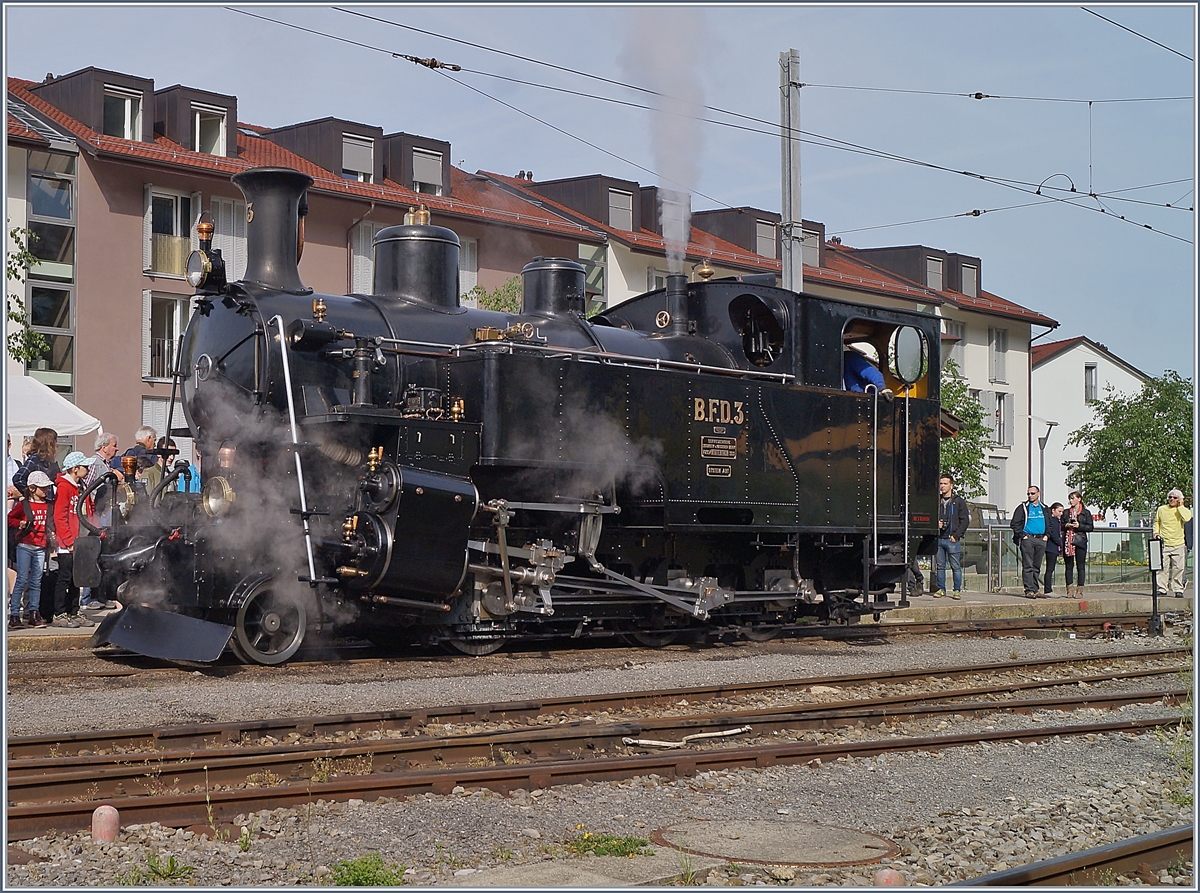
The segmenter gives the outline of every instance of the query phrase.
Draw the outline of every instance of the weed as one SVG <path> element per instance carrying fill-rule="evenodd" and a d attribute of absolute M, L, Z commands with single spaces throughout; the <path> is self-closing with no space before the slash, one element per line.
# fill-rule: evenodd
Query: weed
<path fill-rule="evenodd" d="M 285 780 L 268 769 L 264 769 L 247 775 L 246 780 L 247 784 L 260 787 L 276 787 L 283 783 Z"/>
<path fill-rule="evenodd" d="M 257 835 L 259 828 L 259 823 L 257 818 L 253 818 L 250 825 L 245 825 L 241 827 L 238 843 L 239 850 L 243 853 L 249 851 L 253 838 Z"/>
<path fill-rule="evenodd" d="M 149 877 L 137 866 L 132 866 L 125 872 L 121 872 L 116 875 L 113 882 L 113 886 L 139 886 L 148 885 Z"/>
<path fill-rule="evenodd" d="M 693 865 L 691 859 L 690 854 L 685 851 L 679 851 L 677 855 L 677 861 L 679 869 L 679 880 L 681 885 L 686 886 L 697 886 L 701 884 L 701 879 L 699 874 Z"/>
<path fill-rule="evenodd" d="M 228 841 L 229 837 L 229 833 L 227 829 L 219 830 L 216 826 L 215 814 L 212 806 L 209 788 L 208 768 L 205 764 L 204 768 L 205 776 L 205 793 L 207 822 L 211 835 L 211 839 L 215 841 Z"/>
<path fill-rule="evenodd" d="M 323 783 L 329 781 L 333 773 L 333 760 L 326 758 L 315 758 L 312 763 L 312 769 L 310 777 L 313 782 Z"/>
<path fill-rule="evenodd" d="M 1176 805 L 1187 807 L 1194 805 L 1193 782 L 1194 777 L 1193 718 L 1195 708 L 1194 693 L 1189 669 L 1181 675 L 1187 685 L 1188 695 L 1185 701 L 1180 707 L 1180 721 L 1173 730 L 1167 731 L 1160 728 L 1156 733 L 1159 740 L 1167 746 L 1169 754 L 1179 773 L 1167 795 L 1169 800 Z"/>
<path fill-rule="evenodd" d="M 494 857 L 501 862 L 507 862 L 514 856 L 513 852 L 510 848 L 504 847 L 498 847 L 494 852 Z"/>
<path fill-rule="evenodd" d="M 56 758 L 60 756 L 60 748 L 57 742 L 50 745 L 47 752 L 49 757 Z"/>
<path fill-rule="evenodd" d="M 443 844 L 439 842 L 435 842 L 435 850 L 437 854 L 438 863 L 443 864 L 453 869 L 463 868 L 464 862 Z"/>
<path fill-rule="evenodd" d="M 1018 651 L 1014 648 L 1010 650 L 1009 659 L 1015 661 L 1019 659 Z"/>
<path fill-rule="evenodd" d="M 1112 869 L 1106 868 L 1102 868 L 1092 872 L 1092 879 L 1095 886 L 1118 886 L 1118 878 L 1116 874 Z"/>
<path fill-rule="evenodd" d="M 566 851 L 578 854 L 591 853 L 597 856 L 620 856 L 651 855 L 652 851 L 648 850 L 649 840 L 628 836 L 619 837 L 614 835 L 603 833 L 594 834 L 588 830 L 566 842 Z M 577 826 L 578 831 L 584 826 Z"/>
<path fill-rule="evenodd" d="M 385 863 L 379 852 L 373 852 L 352 860 L 342 860 L 332 867 L 332 883 L 337 886 L 398 886 L 404 883 L 403 876 L 407 867 L 394 863 Z"/>
<path fill-rule="evenodd" d="M 165 863 L 160 860 L 155 852 L 148 852 L 146 858 L 149 877 L 158 880 L 177 880 L 189 878 L 196 869 L 192 866 L 187 865 L 177 862 L 175 855 L 170 855 Z"/>

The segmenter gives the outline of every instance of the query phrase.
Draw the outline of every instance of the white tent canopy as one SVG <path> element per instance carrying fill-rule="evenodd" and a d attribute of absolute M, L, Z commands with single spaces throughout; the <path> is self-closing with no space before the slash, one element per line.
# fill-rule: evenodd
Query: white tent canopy
<path fill-rule="evenodd" d="M 87 434 L 100 428 L 100 422 L 42 383 L 31 377 L 9 375 L 6 382 L 5 409 L 7 420 L 6 430 L 18 447 L 20 437 L 32 435 L 38 427 L 53 428 L 62 438 Z"/>

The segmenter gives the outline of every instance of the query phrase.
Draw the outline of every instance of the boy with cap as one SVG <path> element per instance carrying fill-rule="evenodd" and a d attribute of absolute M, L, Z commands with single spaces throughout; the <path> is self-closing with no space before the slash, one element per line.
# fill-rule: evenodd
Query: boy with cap
<path fill-rule="evenodd" d="M 29 627 L 38 628 L 48 625 L 39 612 L 41 583 L 48 544 L 48 517 L 50 505 L 45 499 L 52 484 L 49 477 L 42 471 L 32 471 L 27 478 L 28 497 L 17 500 L 8 515 L 8 525 L 16 542 L 17 574 L 10 601 L 10 618 L 8 626 L 10 630 L 23 628 L 20 611 L 22 598 L 28 593 Z"/>
<path fill-rule="evenodd" d="M 73 548 L 79 533 L 78 503 L 82 492 L 82 483 L 96 457 L 86 457 L 82 452 L 72 451 L 64 460 L 61 472 L 56 482 L 57 494 L 54 506 L 54 523 L 57 540 L 57 555 L 59 571 L 55 594 L 54 615 L 51 620 L 51 626 L 76 628 L 95 626 L 94 622 L 82 617 L 79 613 L 79 589 L 73 581 Z"/>

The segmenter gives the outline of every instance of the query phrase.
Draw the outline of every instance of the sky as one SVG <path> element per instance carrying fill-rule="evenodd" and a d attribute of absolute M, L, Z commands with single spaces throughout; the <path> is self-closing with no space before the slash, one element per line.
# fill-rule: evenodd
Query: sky
<path fill-rule="evenodd" d="M 543 180 L 599 173 L 690 192 L 694 209 L 747 206 L 780 209 L 779 53 L 795 48 L 801 59 L 801 214 L 856 248 L 917 244 L 981 258 L 980 287 L 1059 321 L 1041 343 L 1085 334 L 1149 375 L 1173 369 L 1190 378 L 1195 350 L 1196 5 L 1099 6 L 902 4 L 522 5 L 119 5 L 5 4 L 5 74 L 35 80 L 95 66 L 153 79 L 157 89 L 179 84 L 237 96 L 240 121 L 274 127 L 331 116 L 450 141 L 455 165 L 513 175 L 522 169 Z M 472 71 L 434 71 L 405 60 L 405 55 L 442 60 Z M 245 15 L 289 22 L 319 35 Z"/>

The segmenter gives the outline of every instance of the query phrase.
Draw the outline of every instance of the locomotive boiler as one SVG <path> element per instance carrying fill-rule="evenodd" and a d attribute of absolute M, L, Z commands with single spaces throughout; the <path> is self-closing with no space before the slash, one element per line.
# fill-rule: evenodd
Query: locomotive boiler
<path fill-rule="evenodd" d="M 930 315 L 794 293 L 754 276 L 693 282 L 672 274 L 665 286 L 586 318 L 583 267 L 568 259 L 535 257 L 524 269 L 521 313 L 464 308 L 458 299 L 459 238 L 418 211 L 376 236 L 373 294 L 320 295 L 303 286 L 298 269 L 309 176 L 288 169 L 260 168 L 233 176 L 246 198 L 248 267 L 241 281 L 227 283 L 207 225 L 187 269 L 196 293 L 176 376 L 187 425 L 203 460 L 204 486 L 200 495 L 171 489 L 186 462 L 171 470 L 154 493 L 109 482 L 76 558 L 76 578 L 125 606 L 101 625 L 97 638 L 161 657 L 212 660 L 228 645 L 241 659 L 264 664 L 284 663 L 314 632 L 334 630 L 380 643 L 439 642 L 470 655 L 487 653 L 514 639 L 619 635 L 654 646 L 696 629 L 765 639 L 799 623 L 845 623 L 887 610 L 913 556 L 933 551 L 939 430 L 938 320 Z M 843 388 L 843 350 L 851 342 L 872 345 L 889 391 L 853 393 Z"/>

